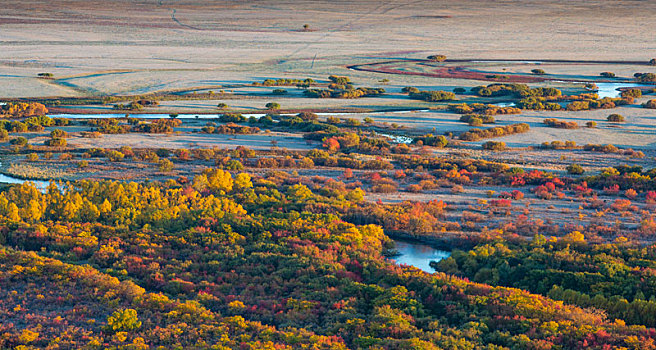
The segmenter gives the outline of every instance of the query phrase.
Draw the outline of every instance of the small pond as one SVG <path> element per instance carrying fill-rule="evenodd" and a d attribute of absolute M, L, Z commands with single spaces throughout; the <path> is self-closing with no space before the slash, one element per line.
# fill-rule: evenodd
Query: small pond
<path fill-rule="evenodd" d="M 450 252 L 436 249 L 426 244 L 417 241 L 395 240 L 396 248 L 399 254 L 390 259 L 394 261 L 398 264 L 404 264 L 416 267 L 426 272 L 431 273 L 436 271 L 429 266 L 431 261 L 438 261 L 450 257 Z"/>

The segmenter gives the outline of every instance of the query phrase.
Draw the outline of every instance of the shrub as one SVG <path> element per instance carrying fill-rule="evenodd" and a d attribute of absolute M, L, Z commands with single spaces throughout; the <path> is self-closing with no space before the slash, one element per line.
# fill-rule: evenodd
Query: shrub
<path fill-rule="evenodd" d="M 308 87 L 316 82 L 312 79 L 308 78 L 303 80 L 301 79 L 293 79 L 281 78 L 279 79 L 266 79 L 262 82 L 254 82 L 253 85 L 258 86 L 295 86 L 293 85 L 304 87 Z"/>
<path fill-rule="evenodd" d="M 130 103 L 126 105 L 122 104 L 117 104 L 113 106 L 114 111 L 115 110 L 123 110 L 138 111 L 143 109 L 143 105 L 140 104 L 136 102 L 130 102 Z"/>
<path fill-rule="evenodd" d="M 524 198 L 524 193 L 518 190 L 513 190 L 511 193 L 512 198 L 515 200 L 520 200 Z"/>
<path fill-rule="evenodd" d="M 155 133 L 170 133 L 174 131 L 174 127 L 179 127 L 182 123 L 182 121 L 177 119 L 165 119 L 161 118 L 156 120 L 149 123 L 142 123 L 134 126 L 132 129 L 134 132 Z"/>
<path fill-rule="evenodd" d="M 115 311 L 112 315 L 108 317 L 107 322 L 107 327 L 112 331 L 118 332 L 123 331 L 131 331 L 140 328 L 142 323 L 138 320 L 137 311 L 133 309 L 124 309 Z"/>
<path fill-rule="evenodd" d="M 408 97 L 415 99 L 422 100 L 430 102 L 437 102 L 442 101 L 453 100 L 456 98 L 454 92 L 438 91 L 420 91 L 416 93 L 410 92 Z"/>
<path fill-rule="evenodd" d="M 458 88 L 454 88 L 453 92 L 456 94 L 464 94 L 466 93 L 466 89 L 461 87 L 456 87 Z"/>
<path fill-rule="evenodd" d="M 649 204 L 656 204 L 656 191 L 648 191 L 646 194 L 646 202 Z"/>
<path fill-rule="evenodd" d="M 225 103 L 219 103 L 217 106 L 217 108 L 222 109 L 227 109 L 229 106 Z"/>
<path fill-rule="evenodd" d="M 272 94 L 275 95 L 285 95 L 289 92 L 287 90 L 283 89 L 274 89 L 273 91 L 272 89 Z"/>
<path fill-rule="evenodd" d="M 74 155 L 70 153 L 61 153 L 58 157 L 59 160 L 70 160 L 74 158 Z"/>
<path fill-rule="evenodd" d="M 310 112 L 302 112 L 297 115 L 297 117 L 298 117 L 305 121 L 314 121 L 318 119 L 318 115 L 314 113 Z"/>
<path fill-rule="evenodd" d="M 58 129 L 54 129 L 56 130 L 52 130 L 50 134 L 51 138 L 64 138 L 68 137 L 68 135 L 65 131 Z"/>
<path fill-rule="evenodd" d="M 622 115 L 618 114 L 612 114 L 608 116 L 607 119 L 610 122 L 624 122 L 625 120 L 625 119 Z"/>
<path fill-rule="evenodd" d="M 461 185 L 453 185 L 455 186 L 451 187 L 450 192 L 453 194 L 463 193 L 464 191 L 464 187 Z"/>
<path fill-rule="evenodd" d="M 349 78 L 345 76 L 340 76 L 332 75 L 328 77 L 330 81 L 334 83 L 335 84 L 341 85 L 345 85 L 350 83 L 350 78 Z"/>
<path fill-rule="evenodd" d="M 227 134 L 252 134 L 257 133 L 261 130 L 257 127 L 252 127 L 239 125 L 232 123 L 227 124 L 223 125 L 216 126 L 218 127 L 208 126 L 202 127 L 200 132 L 204 133 Z"/>
<path fill-rule="evenodd" d="M 544 70 L 540 69 L 532 69 L 531 72 L 536 75 L 543 75 L 547 73 Z"/>
<path fill-rule="evenodd" d="M 167 159 L 161 159 L 158 163 L 160 172 L 169 172 L 173 170 L 174 166 L 173 162 Z"/>
<path fill-rule="evenodd" d="M 580 126 L 575 122 L 570 122 L 549 118 L 543 120 L 543 123 L 551 127 L 557 128 L 572 129 L 576 129 Z"/>
<path fill-rule="evenodd" d="M 65 118 L 53 118 L 55 126 L 65 126 L 69 125 L 69 120 Z"/>
<path fill-rule="evenodd" d="M 266 108 L 270 110 L 277 110 L 281 108 L 280 104 L 279 104 L 275 102 L 270 102 L 265 105 Z"/>
<path fill-rule="evenodd" d="M 435 62 L 442 62 L 446 60 L 448 58 L 444 55 L 431 55 L 426 58 L 429 60 Z"/>
<path fill-rule="evenodd" d="M 392 183 L 384 183 L 380 184 L 377 184 L 372 186 L 371 191 L 375 193 L 392 193 L 397 192 L 397 188 L 396 184 Z"/>
<path fill-rule="evenodd" d="M 566 108 L 567 110 L 572 111 L 589 110 L 590 108 L 589 101 L 574 101 L 570 103 L 568 103 Z"/>
<path fill-rule="evenodd" d="M 584 146 L 584 150 L 586 151 L 590 151 L 606 153 L 619 153 L 620 150 L 615 146 L 611 144 L 603 145 L 588 144 Z"/>
<path fill-rule="evenodd" d="M 231 123 L 229 122 L 236 123 L 245 122 L 246 118 L 242 115 L 238 113 L 228 113 L 224 114 L 219 117 L 219 121 L 226 123 Z"/>
<path fill-rule="evenodd" d="M 629 188 L 631 189 L 627 189 L 624 193 L 625 196 L 630 199 L 635 199 L 637 196 L 637 191 L 633 189 Z"/>
<path fill-rule="evenodd" d="M 26 158 L 27 160 L 33 162 L 38 160 L 39 158 L 38 154 L 34 153 L 31 153 L 26 156 Z"/>
<path fill-rule="evenodd" d="M 631 89 L 630 89 L 622 91 L 621 96 L 624 97 L 629 97 L 638 98 L 642 97 L 642 91 L 641 89 L 633 88 Z"/>
<path fill-rule="evenodd" d="M 468 123 L 468 125 L 473 126 L 479 126 L 483 125 L 483 121 L 481 119 L 476 117 L 471 117 L 473 118 L 469 118 Z"/>
<path fill-rule="evenodd" d="M 470 114 L 466 114 L 462 116 L 458 119 L 462 122 L 463 122 L 467 123 L 472 126 L 479 126 L 483 124 L 495 123 L 495 121 L 494 117 L 490 115 Z"/>
<path fill-rule="evenodd" d="M 416 144 L 420 142 L 424 145 L 442 148 L 446 147 L 448 145 L 448 141 L 445 136 L 439 135 L 441 136 L 435 136 L 432 134 L 426 134 L 426 135 L 415 137 L 411 143 Z"/>
<path fill-rule="evenodd" d="M 57 137 L 52 137 L 52 138 L 46 141 L 45 140 L 45 144 L 48 146 L 55 147 L 64 147 L 68 144 L 67 143 L 66 139 Z"/>
<path fill-rule="evenodd" d="M 85 138 L 101 138 L 103 134 L 99 132 L 95 131 L 84 131 L 80 133 L 81 136 Z"/>
<path fill-rule="evenodd" d="M 528 124 L 524 123 L 520 123 L 518 124 L 514 124 L 503 126 L 486 129 L 473 129 L 463 133 L 459 137 L 460 139 L 466 141 L 475 141 L 487 138 L 500 137 L 513 134 L 528 132 L 530 128 Z"/>
<path fill-rule="evenodd" d="M 643 108 L 656 109 L 656 99 L 653 99 L 648 101 L 643 104 L 642 105 Z"/>
<path fill-rule="evenodd" d="M 637 81 L 642 82 L 648 83 L 651 82 L 656 82 L 656 74 L 652 73 L 637 73 L 633 75 L 635 77 Z"/>
<path fill-rule="evenodd" d="M 105 156 L 111 161 L 114 162 L 118 162 L 122 160 L 125 156 L 124 154 L 120 152 L 115 150 L 111 150 L 111 151 L 106 152 Z"/>
<path fill-rule="evenodd" d="M 24 137 L 20 136 L 20 137 L 15 138 L 10 141 L 10 144 L 20 146 L 25 146 L 28 144 L 28 140 Z"/>
<path fill-rule="evenodd" d="M 649 65 L 656 66 L 656 58 L 654 58 L 649 61 Z"/>
<path fill-rule="evenodd" d="M 349 86 L 348 88 L 342 87 L 336 87 L 326 90 L 317 89 L 313 89 L 305 90 L 304 93 L 305 96 L 313 98 L 336 98 L 351 99 L 364 97 L 375 96 L 385 93 L 385 89 L 381 88 L 361 87 L 355 89 Z"/>
<path fill-rule="evenodd" d="M 607 78 L 614 78 L 616 77 L 615 73 L 611 72 L 604 72 L 600 73 L 600 76 Z"/>
<path fill-rule="evenodd" d="M 490 205 L 494 207 L 511 207 L 512 203 L 511 204 L 511 200 L 507 199 L 494 199 L 489 201 Z"/>
<path fill-rule="evenodd" d="M 18 118 L 34 116 L 43 116 L 44 118 L 51 119 L 45 116 L 48 112 L 47 108 L 43 104 L 37 103 L 25 103 L 21 102 L 17 103 L 12 103 L 10 102 L 0 106 L 0 115 L 4 115 L 9 117 Z"/>
<path fill-rule="evenodd" d="M 414 87 L 404 87 L 402 90 L 402 92 L 407 93 L 418 93 L 420 90 L 418 88 Z"/>
<path fill-rule="evenodd" d="M 578 175 L 583 174 L 585 171 L 580 165 L 576 164 L 569 164 L 566 169 L 569 174 Z"/>
<path fill-rule="evenodd" d="M 557 141 L 552 141 L 551 143 L 547 142 L 543 142 L 541 145 L 542 148 L 549 149 L 576 149 L 577 147 L 576 143 L 573 141 L 565 141 L 565 142 L 555 140 Z"/>
<path fill-rule="evenodd" d="M 489 104 L 476 103 L 470 104 L 464 104 L 453 104 L 448 106 L 448 110 L 461 114 L 466 114 L 477 113 L 486 115 L 511 114 L 521 114 L 521 109 L 514 107 L 501 107 Z"/>
<path fill-rule="evenodd" d="M 628 210 L 631 205 L 631 201 L 626 199 L 617 199 L 611 204 L 611 208 L 616 211 L 624 211 Z"/>
<path fill-rule="evenodd" d="M 501 151 L 506 149 L 507 148 L 505 143 L 504 142 L 490 141 L 486 141 L 482 146 L 483 149 L 497 151 Z"/>
<path fill-rule="evenodd" d="M 168 157 L 170 154 L 171 153 L 169 149 L 161 148 L 156 150 L 156 155 L 160 157 Z"/>
<path fill-rule="evenodd" d="M 597 125 L 598 124 L 594 121 L 590 121 L 586 122 L 586 127 L 589 128 L 595 128 Z"/>

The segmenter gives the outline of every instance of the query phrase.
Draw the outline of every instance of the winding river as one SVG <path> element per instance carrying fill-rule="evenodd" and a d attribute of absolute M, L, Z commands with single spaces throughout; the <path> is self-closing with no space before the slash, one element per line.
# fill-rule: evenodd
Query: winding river
<path fill-rule="evenodd" d="M 26 180 L 13 177 L 4 174 L 0 174 L 0 183 L 11 184 L 21 184 L 27 182 L 33 182 L 37 189 L 44 190 L 48 187 L 49 183 L 48 181 L 38 180 Z"/>
<path fill-rule="evenodd" d="M 607 97 L 614 98 L 619 97 L 621 93 L 620 88 L 649 87 L 655 87 L 654 85 L 637 83 L 596 83 L 598 89 L 597 93 L 599 96 L 599 98 L 603 98 Z"/>
<path fill-rule="evenodd" d="M 143 119 L 152 119 L 169 118 L 170 114 L 158 113 L 138 113 L 132 114 L 128 113 L 112 113 L 90 114 L 74 114 L 70 113 L 52 114 L 47 115 L 52 118 L 85 119 L 97 119 L 120 118 L 124 118 L 127 114 L 131 117 Z M 428 112 L 428 109 L 408 109 L 404 110 L 397 110 L 366 112 L 337 112 L 333 113 L 329 112 L 314 113 L 319 116 L 338 116 L 361 115 L 381 115 L 390 113 L 397 114 L 401 114 L 417 112 Z M 177 119 L 217 119 L 224 113 L 217 113 L 215 114 L 178 114 Z M 243 113 L 242 115 L 247 118 L 253 117 L 258 118 L 264 117 L 268 113 Z M 279 115 L 286 116 L 290 116 L 297 115 L 297 113 L 290 114 L 286 113 Z"/>
<path fill-rule="evenodd" d="M 0 183 L 11 184 L 21 184 L 26 182 L 30 182 L 34 183 L 37 188 L 41 190 L 46 190 L 49 184 L 49 181 L 37 180 L 26 180 L 14 177 L 0 173 Z"/>

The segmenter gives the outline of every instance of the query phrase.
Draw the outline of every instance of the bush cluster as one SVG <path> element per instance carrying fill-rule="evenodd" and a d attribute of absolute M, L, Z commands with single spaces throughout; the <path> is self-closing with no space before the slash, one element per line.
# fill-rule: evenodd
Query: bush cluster
<path fill-rule="evenodd" d="M 514 124 L 486 129 L 473 129 L 463 133 L 459 137 L 460 139 L 466 141 L 477 141 L 482 139 L 489 138 L 500 137 L 520 133 L 528 132 L 530 128 L 528 124 L 524 123 L 517 123 L 519 124 Z"/>

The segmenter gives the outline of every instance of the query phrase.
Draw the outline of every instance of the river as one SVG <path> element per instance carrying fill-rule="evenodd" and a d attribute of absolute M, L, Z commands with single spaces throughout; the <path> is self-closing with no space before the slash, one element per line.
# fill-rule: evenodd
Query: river
<path fill-rule="evenodd" d="M 40 190 L 45 191 L 49 185 L 49 181 L 37 180 L 26 180 L 13 177 L 4 174 L 0 174 L 0 183 L 13 184 L 21 184 L 27 182 L 31 182 Z"/>
<path fill-rule="evenodd" d="M 48 116 L 52 118 L 85 119 L 96 119 L 119 118 L 124 118 L 127 114 L 131 117 L 143 119 L 151 119 L 170 118 L 170 114 L 158 113 L 138 113 L 132 114 L 128 113 L 113 113 L 91 114 L 72 114 L 68 113 L 56 114 L 49 114 Z M 337 112 L 333 113 L 329 112 L 314 113 L 319 116 L 345 116 L 368 115 L 402 114 L 417 112 L 428 112 L 428 109 L 409 109 L 405 110 L 394 110 L 386 111 L 364 112 Z M 178 114 L 176 118 L 181 119 L 218 119 L 223 113 L 219 113 L 215 114 Z M 253 117 L 260 118 L 268 114 L 266 113 L 244 113 L 243 116 L 247 118 Z M 282 116 L 290 116 L 297 115 L 297 113 L 293 114 L 283 113 Z"/>
<path fill-rule="evenodd" d="M 656 87 L 656 86 L 648 84 L 634 83 L 596 83 L 598 89 L 597 93 L 599 96 L 599 98 L 603 98 L 608 97 L 613 98 L 620 97 L 621 91 L 618 89 L 624 88 Z"/>
<path fill-rule="evenodd" d="M 48 188 L 49 182 L 50 181 L 36 180 L 26 180 L 10 176 L 0 173 L 0 183 L 13 184 L 21 184 L 29 181 L 30 182 L 34 183 L 37 188 L 43 191 Z"/>
<path fill-rule="evenodd" d="M 416 267 L 426 272 L 431 273 L 436 271 L 429 265 L 431 261 L 438 261 L 450 257 L 450 252 L 436 249 L 426 244 L 416 241 L 398 240 L 394 240 L 396 245 L 396 249 L 399 254 L 390 259 L 399 264 L 404 264 Z"/>

